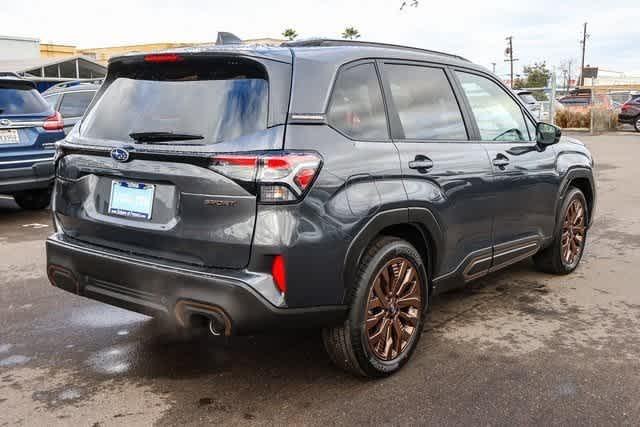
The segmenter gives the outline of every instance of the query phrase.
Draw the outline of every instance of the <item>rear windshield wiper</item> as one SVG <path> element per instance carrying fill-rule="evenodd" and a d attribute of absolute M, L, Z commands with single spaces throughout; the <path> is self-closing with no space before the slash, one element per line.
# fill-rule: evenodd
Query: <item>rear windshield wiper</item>
<path fill-rule="evenodd" d="M 201 135 L 195 134 L 190 134 L 167 132 L 135 132 L 128 135 L 137 142 L 142 142 L 140 143 L 149 142 L 178 141 L 191 140 L 201 140 L 205 138 Z"/>

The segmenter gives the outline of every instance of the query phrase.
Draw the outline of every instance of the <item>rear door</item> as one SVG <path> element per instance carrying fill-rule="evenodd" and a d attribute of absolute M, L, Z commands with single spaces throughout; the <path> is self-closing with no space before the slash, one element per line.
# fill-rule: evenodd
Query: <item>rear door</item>
<path fill-rule="evenodd" d="M 535 252 L 543 238 L 552 236 L 555 223 L 555 205 L 559 184 L 559 177 L 555 165 L 556 158 L 553 146 L 541 147 L 535 141 L 535 126 L 523 108 L 514 98 L 508 89 L 504 88 L 487 76 L 477 73 L 457 71 L 456 75 L 466 96 L 477 125 L 479 138 L 488 152 L 492 162 L 495 194 L 493 236 L 495 247 L 494 269 L 500 267 L 507 263 L 514 262 Z"/>
<path fill-rule="evenodd" d="M 238 176 L 236 169 L 249 170 L 246 162 L 256 162 L 247 154 L 282 148 L 285 114 L 288 98 L 291 64 L 263 59 L 193 54 L 170 55 L 124 58 L 110 64 L 108 80 L 104 83 L 99 97 L 63 146 L 64 155 L 58 162 L 54 209 L 59 225 L 67 236 L 81 241 L 130 253 L 207 267 L 242 268 L 248 264 L 255 222 L 256 204 L 255 172 Z"/>
<path fill-rule="evenodd" d="M 384 73 L 385 91 L 389 104 L 391 126 L 394 139 L 400 153 L 402 174 L 411 209 L 412 221 L 419 222 L 424 209 L 435 215 L 444 235 L 444 253 L 438 254 L 434 273 L 436 282 L 457 272 L 463 274 L 467 280 L 484 274 L 490 266 L 491 256 L 492 195 L 491 186 L 491 168 L 485 148 L 480 144 L 470 141 L 465 121 L 458 101 L 452 88 L 448 71 L 444 66 L 390 61 L 384 61 L 382 68 Z"/>

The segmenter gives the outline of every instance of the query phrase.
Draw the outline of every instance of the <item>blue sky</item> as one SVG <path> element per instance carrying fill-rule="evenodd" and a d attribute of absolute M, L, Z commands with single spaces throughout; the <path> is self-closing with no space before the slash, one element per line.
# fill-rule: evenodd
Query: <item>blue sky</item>
<path fill-rule="evenodd" d="M 170 41 L 195 42 L 215 40 L 217 31 L 230 31 L 243 38 L 279 37 L 284 28 L 292 27 L 303 37 L 321 36 L 338 37 L 346 25 L 359 28 L 363 40 L 397 43 L 457 53 L 489 68 L 495 61 L 497 74 L 507 75 L 508 65 L 504 61 L 505 36 L 513 35 L 515 55 L 519 58 L 516 70 L 529 63 L 545 60 L 552 66 L 571 58 L 575 70 L 579 60 L 582 24 L 588 21 L 587 63 L 610 70 L 640 74 L 640 7 L 636 1 L 618 0 L 609 7 L 604 1 L 586 0 L 520 2 L 501 0 L 489 2 L 459 0 L 446 2 L 421 0 L 418 7 L 399 10 L 400 0 L 327 0 L 323 1 L 257 0 L 218 1 L 214 0 L 143 0 L 133 1 L 111 0 L 107 2 L 22 0 L 3 10 L 1 34 L 40 38 L 44 42 L 68 43 L 84 47 L 94 47 L 121 44 Z"/>

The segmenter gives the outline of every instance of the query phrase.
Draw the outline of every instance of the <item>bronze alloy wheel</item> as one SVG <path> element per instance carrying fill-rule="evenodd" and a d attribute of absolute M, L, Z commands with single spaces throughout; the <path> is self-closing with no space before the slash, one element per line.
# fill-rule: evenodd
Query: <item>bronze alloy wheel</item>
<path fill-rule="evenodd" d="M 568 266 L 573 266 L 579 259 L 584 246 L 586 229 L 585 224 L 585 209 L 582 203 L 579 199 L 573 199 L 569 205 L 566 212 L 563 224 L 561 245 L 562 243 L 562 251 L 561 251 L 563 262 Z"/>
<path fill-rule="evenodd" d="M 419 322 L 420 313 L 423 308 L 422 281 L 413 264 L 407 259 L 403 257 L 397 257 L 387 262 L 380 270 L 376 276 L 368 296 L 366 320 L 366 335 L 370 349 L 377 358 L 383 361 L 390 361 L 397 358 L 408 346 L 415 334 L 419 333 L 416 328 Z"/>

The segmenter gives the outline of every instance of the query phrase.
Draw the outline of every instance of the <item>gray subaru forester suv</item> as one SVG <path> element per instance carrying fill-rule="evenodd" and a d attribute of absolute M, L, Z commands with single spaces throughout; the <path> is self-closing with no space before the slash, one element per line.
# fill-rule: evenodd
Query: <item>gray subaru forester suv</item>
<path fill-rule="evenodd" d="M 226 46 L 117 57 L 110 61 L 107 77 L 84 117 L 57 149 L 53 214 L 56 231 L 47 241 L 47 273 L 52 284 L 69 292 L 150 315 L 171 319 L 181 326 L 207 325 L 215 335 L 247 334 L 288 328 L 320 327 L 327 352 L 335 364 L 355 374 L 372 377 L 388 375 L 401 368 L 416 349 L 432 296 L 532 256 L 541 271 L 567 275 L 580 263 L 594 210 L 595 192 L 592 156 L 582 143 L 562 136 L 558 127 L 536 121 L 514 94 L 486 70 L 454 55 L 399 46 L 350 41 L 314 40 L 273 47 Z"/>

